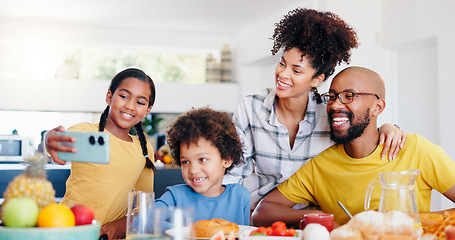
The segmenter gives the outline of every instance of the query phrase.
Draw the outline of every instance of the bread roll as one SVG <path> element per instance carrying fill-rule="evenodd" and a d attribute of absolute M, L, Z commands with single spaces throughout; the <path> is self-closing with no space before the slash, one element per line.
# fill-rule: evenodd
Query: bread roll
<path fill-rule="evenodd" d="M 343 226 L 336 228 L 330 233 L 331 240 L 362 240 L 362 236 L 360 232 L 360 231 L 357 230 L 348 225 L 343 225 Z"/>
<path fill-rule="evenodd" d="M 354 218 L 349 221 L 349 224 L 361 232 L 364 239 L 368 239 L 377 240 L 379 237 L 379 235 L 385 232 L 384 218 L 384 214 L 373 210 L 366 211 L 355 214 Z"/>
<path fill-rule="evenodd" d="M 399 211 L 391 211 L 384 214 L 384 216 L 385 234 L 396 235 L 401 235 L 412 236 L 414 232 L 414 226 L 415 222 L 413 218 L 407 214 L 403 212 Z"/>
<path fill-rule="evenodd" d="M 232 230 L 237 236 L 239 229 L 239 228 L 237 224 L 232 222 L 227 221 L 223 219 L 213 219 L 209 220 L 200 220 L 193 224 L 192 232 L 191 236 L 195 236 L 198 238 L 207 237 L 211 237 L 217 233 L 221 231 L 223 231 L 225 235 L 229 235 Z"/>
<path fill-rule="evenodd" d="M 411 240 L 420 239 L 422 232 L 421 228 L 415 228 L 415 222 L 414 218 L 400 211 L 392 211 L 385 213 L 370 210 L 356 214 L 348 223 L 341 227 L 334 230 L 338 230 L 333 235 L 332 239 L 339 240 L 353 240 L 357 238 L 347 238 L 353 236 L 355 231 L 359 231 L 362 237 L 358 239 L 369 240 Z"/>

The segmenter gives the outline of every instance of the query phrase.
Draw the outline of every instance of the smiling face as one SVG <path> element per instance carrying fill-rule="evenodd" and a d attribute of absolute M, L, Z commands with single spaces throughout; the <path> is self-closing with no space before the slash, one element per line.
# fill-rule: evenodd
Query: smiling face
<path fill-rule="evenodd" d="M 331 132 L 331 139 L 338 144 L 346 144 L 361 136 L 368 127 L 373 128 L 376 132 L 376 118 L 382 111 L 384 107 L 383 103 L 383 99 L 378 99 L 373 95 L 356 95 L 351 103 L 343 104 L 338 98 L 331 104 L 327 104 L 327 109 Z M 351 91 L 357 93 L 375 93 L 381 96 L 385 95 L 379 90 L 381 81 L 369 75 L 374 75 L 368 71 L 360 68 L 349 68 L 336 76 L 333 80 L 330 87 L 330 92 L 339 93 L 343 91 Z"/>
<path fill-rule="evenodd" d="M 284 53 L 276 68 L 275 73 L 276 89 L 277 95 L 281 98 L 307 98 L 311 88 L 319 86 L 324 79 L 324 75 L 320 75 L 314 79 L 313 77 L 316 71 L 311 65 L 309 59 L 305 55 L 302 59 L 302 53 L 296 48 L 292 48 Z"/>
<path fill-rule="evenodd" d="M 127 134 L 133 126 L 140 122 L 144 118 L 148 115 L 152 107 L 153 106 L 149 106 L 149 100 L 151 93 L 149 85 L 144 81 L 138 80 L 140 79 L 130 77 L 123 80 L 114 93 L 109 90 L 106 97 L 106 101 L 110 108 L 108 118 L 106 122 L 106 127 L 112 134 L 116 135 L 116 133 Z"/>
<path fill-rule="evenodd" d="M 183 178 L 188 185 L 197 192 L 207 197 L 215 197 L 220 195 L 224 191 L 224 187 L 222 186 L 222 182 L 226 168 L 227 168 L 232 164 L 231 160 L 222 159 L 219 150 L 209 141 L 204 138 L 200 138 L 197 143 L 191 143 L 188 145 L 182 144 L 180 148 L 180 157 L 182 173 Z"/>

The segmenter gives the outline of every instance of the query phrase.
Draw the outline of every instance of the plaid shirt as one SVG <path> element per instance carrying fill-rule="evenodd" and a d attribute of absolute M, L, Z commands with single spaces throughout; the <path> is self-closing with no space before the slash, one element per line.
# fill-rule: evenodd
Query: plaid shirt
<path fill-rule="evenodd" d="M 305 117 L 299 124 L 299 128 L 293 148 L 291 150 L 289 139 L 289 133 L 286 127 L 279 122 L 275 114 L 276 94 L 274 89 L 266 89 L 260 93 L 246 96 L 242 99 L 237 111 L 234 115 L 234 119 L 240 139 L 243 145 L 244 159 L 246 163 L 231 170 L 229 174 L 224 177 L 224 183 L 238 183 L 242 184 L 248 188 L 250 192 L 251 204 L 253 210 L 257 204 L 267 193 L 286 180 L 300 168 L 301 166 L 324 150 L 333 145 L 333 143 L 330 139 L 330 132 L 325 104 L 317 104 L 313 97 L 313 93 L 309 93 L 309 100 Z"/>

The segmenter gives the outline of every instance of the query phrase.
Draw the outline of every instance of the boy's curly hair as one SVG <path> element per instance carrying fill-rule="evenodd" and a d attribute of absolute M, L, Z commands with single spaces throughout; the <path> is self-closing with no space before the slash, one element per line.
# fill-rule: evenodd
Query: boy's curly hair
<path fill-rule="evenodd" d="M 170 148 L 172 157 L 177 165 L 181 167 L 180 156 L 180 147 L 183 145 L 189 145 L 192 143 L 197 143 L 200 138 L 204 138 L 211 142 L 219 151 L 222 159 L 231 159 L 233 162 L 231 166 L 225 170 L 227 174 L 233 167 L 243 163 L 243 157 L 242 146 L 235 128 L 232 118 L 228 113 L 207 108 L 201 108 L 199 109 L 193 109 L 180 115 L 169 124 L 166 131 L 167 137 L 167 142 Z"/>
<path fill-rule="evenodd" d="M 330 12 L 321 12 L 311 9 L 306 9 L 298 8 L 289 12 L 280 22 L 275 24 L 276 28 L 271 39 L 274 40 L 272 54 L 274 55 L 282 48 L 286 51 L 294 47 L 298 49 L 303 53 L 302 58 L 305 56 L 309 59 L 311 65 L 316 71 L 314 78 L 324 73 L 326 79 L 334 73 L 335 66 L 343 62 L 350 63 L 351 49 L 358 47 L 357 36 L 356 32 L 345 22 L 335 14 Z"/>

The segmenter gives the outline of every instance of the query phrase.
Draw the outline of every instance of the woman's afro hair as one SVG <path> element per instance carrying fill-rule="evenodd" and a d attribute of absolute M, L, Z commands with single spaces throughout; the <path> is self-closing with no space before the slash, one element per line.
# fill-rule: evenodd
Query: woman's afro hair
<path fill-rule="evenodd" d="M 334 73 L 335 66 L 343 62 L 350 63 L 351 49 L 358 47 L 357 34 L 349 25 L 336 15 L 330 12 L 321 12 L 311 9 L 304 9 L 298 8 L 289 12 L 280 22 L 275 24 L 276 28 L 271 39 L 274 40 L 272 54 L 274 55 L 282 48 L 286 51 L 295 48 L 299 49 L 302 53 L 302 59 L 305 55 L 309 60 L 313 68 L 317 70 L 313 78 L 321 74 L 325 74 L 325 79 Z"/>

